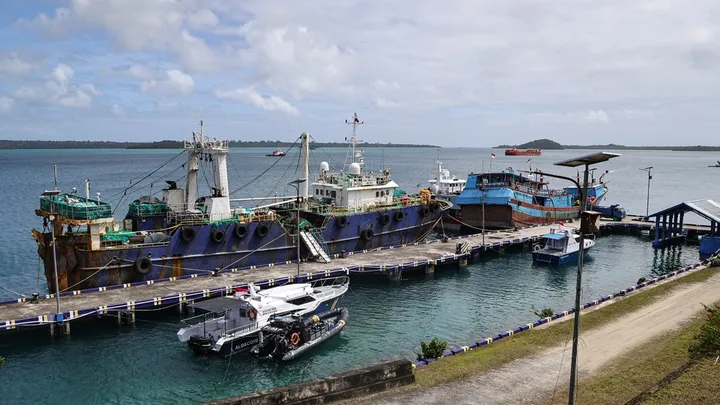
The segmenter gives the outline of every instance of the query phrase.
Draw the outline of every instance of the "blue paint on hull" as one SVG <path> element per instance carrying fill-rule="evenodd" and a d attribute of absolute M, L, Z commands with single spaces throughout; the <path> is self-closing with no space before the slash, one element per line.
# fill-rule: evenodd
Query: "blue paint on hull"
<path fill-rule="evenodd" d="M 579 251 L 574 252 L 563 255 L 552 255 L 540 253 L 533 253 L 532 255 L 534 261 L 542 263 L 557 264 L 564 264 L 578 261 Z M 584 254 L 587 255 L 589 250 L 587 247 L 584 251 Z"/>
<path fill-rule="evenodd" d="M 195 236 L 191 241 L 182 240 L 180 227 L 172 231 L 166 242 L 136 246 L 126 246 L 108 247 L 94 251 L 82 249 L 67 236 L 58 237 L 58 266 L 61 290 L 75 290 L 195 274 L 204 275 L 213 270 L 224 270 L 297 260 L 297 248 L 292 230 L 286 231 L 277 220 L 244 224 L 200 225 L 188 226 L 194 230 Z M 337 217 L 330 217 L 323 235 L 330 253 L 352 252 L 411 243 L 421 240 L 431 231 L 435 223 L 442 216 L 442 211 L 429 212 L 427 216 L 422 215 L 424 206 L 409 206 L 381 212 L 360 213 L 346 216 L 346 225 L 341 227 Z M 38 251 L 44 262 L 46 278 L 51 289 L 54 285 L 52 249 L 45 248 Z M 152 264 L 148 274 L 140 274 L 135 267 L 139 258 L 148 258 Z M 300 215 L 318 225 L 324 222 L 326 216 L 302 211 Z M 217 228 L 225 234 L 221 242 L 212 241 L 211 235 Z M 361 231 L 372 228 L 374 235 L 367 240 L 361 238 Z M 243 225 L 246 230 L 244 236 L 238 237 L 234 229 Z M 307 254 L 306 248 L 301 246 L 301 257 L 305 258 Z M 385 213 L 390 218 L 385 224 L 381 218 Z M 268 229 L 264 236 L 257 230 L 264 227 Z M 394 214 L 402 211 L 401 217 Z M 45 238 L 49 243 L 49 233 Z"/>

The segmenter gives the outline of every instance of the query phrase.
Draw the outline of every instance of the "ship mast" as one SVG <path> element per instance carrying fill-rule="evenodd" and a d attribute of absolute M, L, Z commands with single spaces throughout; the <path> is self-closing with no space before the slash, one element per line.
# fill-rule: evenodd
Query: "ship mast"
<path fill-rule="evenodd" d="M 356 146 L 357 142 L 356 135 L 356 128 L 364 123 L 359 120 L 356 111 L 351 121 L 345 120 L 345 123 L 352 126 L 352 133 L 350 141 L 352 159 L 351 163 L 358 163 L 362 167 L 364 163 L 363 158 L 362 148 L 359 153 L 356 153 Z"/>

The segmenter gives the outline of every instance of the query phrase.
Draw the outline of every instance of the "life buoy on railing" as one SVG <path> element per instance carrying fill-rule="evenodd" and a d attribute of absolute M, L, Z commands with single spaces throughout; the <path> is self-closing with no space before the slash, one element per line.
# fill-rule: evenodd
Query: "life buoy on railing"
<path fill-rule="evenodd" d="M 254 309 L 250 309 L 247 314 L 247 318 L 251 321 L 255 321 L 257 318 L 257 310 L 253 308 Z"/>
<path fill-rule="evenodd" d="M 290 343 L 293 345 L 297 345 L 300 341 L 300 335 L 296 332 L 295 332 L 291 335 L 290 339 Z"/>
<path fill-rule="evenodd" d="M 146 275 L 150 273 L 152 266 L 151 260 L 147 257 L 141 257 L 136 260 L 134 265 L 135 269 L 136 272 L 142 275 Z"/>

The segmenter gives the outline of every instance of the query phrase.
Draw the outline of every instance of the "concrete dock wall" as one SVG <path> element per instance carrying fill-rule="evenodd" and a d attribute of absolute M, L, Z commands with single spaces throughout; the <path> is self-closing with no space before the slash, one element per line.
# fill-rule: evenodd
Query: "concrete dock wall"
<path fill-rule="evenodd" d="M 407 360 L 396 360 L 365 368 L 310 381 L 234 397 L 207 402 L 206 405 L 238 405 L 301 404 L 305 405 L 316 404 L 324 404 L 370 394 L 414 383 L 414 377 L 412 363 Z"/>

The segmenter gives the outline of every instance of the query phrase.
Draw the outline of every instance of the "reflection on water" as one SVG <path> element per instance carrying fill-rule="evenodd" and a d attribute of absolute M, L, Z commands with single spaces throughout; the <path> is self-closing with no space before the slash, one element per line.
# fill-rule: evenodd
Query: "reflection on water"
<path fill-rule="evenodd" d="M 661 249 L 655 249 L 654 251 L 652 269 L 652 275 L 657 276 L 664 275 L 683 267 L 682 255 L 683 247 L 682 245 L 675 245 L 677 246 L 672 246 Z"/>

